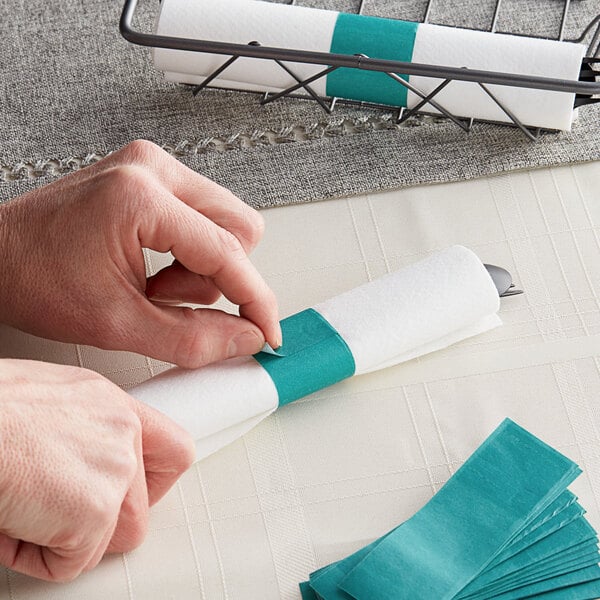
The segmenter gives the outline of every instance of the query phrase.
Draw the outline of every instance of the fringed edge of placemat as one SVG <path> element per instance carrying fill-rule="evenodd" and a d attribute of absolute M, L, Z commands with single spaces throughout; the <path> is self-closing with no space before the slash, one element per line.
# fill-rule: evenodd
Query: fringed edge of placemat
<path fill-rule="evenodd" d="M 289 125 L 278 130 L 256 130 L 252 132 L 241 131 L 226 137 L 207 137 L 200 140 L 183 140 L 175 144 L 167 143 L 159 144 L 164 150 L 177 157 L 205 154 L 213 152 L 220 153 L 235 150 L 248 149 L 259 146 L 271 146 L 299 142 L 308 142 L 324 138 L 346 136 L 384 130 L 391 130 L 446 122 L 445 118 L 432 115 L 419 115 L 408 121 L 399 124 L 395 122 L 395 114 L 387 113 L 378 117 L 370 116 L 352 118 L 344 117 L 332 122 L 321 121 L 308 124 Z M 0 182 L 9 182 L 27 179 L 35 179 L 48 176 L 58 176 L 79 170 L 100 160 L 112 152 L 92 150 L 82 156 L 72 156 L 64 158 L 55 158 L 24 160 L 11 164 L 0 163 Z"/>

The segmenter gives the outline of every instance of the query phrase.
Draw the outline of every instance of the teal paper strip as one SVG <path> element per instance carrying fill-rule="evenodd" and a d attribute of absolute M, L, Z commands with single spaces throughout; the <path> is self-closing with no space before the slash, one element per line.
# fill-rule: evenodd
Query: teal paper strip
<path fill-rule="evenodd" d="M 494 596 L 494 600 L 517 600 L 529 597 L 556 590 L 567 591 L 564 589 L 584 583 L 600 579 L 600 568 L 596 565 L 555 577 L 533 584 L 525 586 L 504 594 Z"/>
<path fill-rule="evenodd" d="M 594 545 L 596 540 L 594 530 L 585 519 L 579 518 L 546 537 L 492 569 L 481 574 L 471 585 L 466 587 L 463 591 L 474 593 L 494 583 L 503 581 L 511 575 L 524 573 L 526 569 L 543 569 L 545 564 L 556 556 L 589 541 Z M 484 594 L 485 598 L 490 596 Z"/>
<path fill-rule="evenodd" d="M 310 574 L 310 579 L 309 583 L 311 587 L 318 595 L 318 597 L 328 600 L 352 600 L 349 595 L 338 587 L 339 582 L 377 546 L 390 532 L 349 556 L 337 562 L 320 569 Z"/>
<path fill-rule="evenodd" d="M 330 52 L 337 54 L 364 54 L 372 58 L 386 59 L 411 62 L 418 23 L 352 14 L 342 12 L 338 15 L 332 38 Z M 407 106 L 407 88 L 384 73 L 359 69 L 340 68 L 327 75 L 326 92 L 328 96 L 371 102 L 395 106 Z M 408 81 L 408 76 L 402 74 L 402 78 Z"/>
<path fill-rule="evenodd" d="M 351 352 L 346 343 L 332 326 L 315 310 L 307 309 L 281 321 L 283 344 L 277 351 L 279 356 L 261 352 L 253 356 L 272 378 L 277 390 L 280 406 L 284 405 L 352 376 L 355 371 L 355 363 Z"/>
<path fill-rule="evenodd" d="M 582 516 L 583 509 L 577 504 L 573 504 L 565 511 L 556 516 L 561 517 L 557 522 L 551 520 L 536 528 L 533 533 L 511 545 L 495 558 L 479 576 L 461 591 L 459 598 L 465 598 L 471 595 L 478 595 L 489 586 L 505 578 L 512 573 L 520 571 L 524 568 L 584 541 L 595 539 L 595 532 Z"/>
<path fill-rule="evenodd" d="M 577 571 L 597 565 L 600 557 L 598 553 L 598 548 L 593 544 L 589 544 L 588 546 L 574 552 L 570 551 L 556 556 L 552 561 L 545 561 L 546 568 L 542 569 L 540 565 L 536 565 L 532 568 L 525 569 L 521 576 L 511 578 L 501 586 L 491 587 L 476 597 L 481 600 L 487 600 L 498 595 L 502 595 L 523 587 L 537 584 Z"/>
<path fill-rule="evenodd" d="M 523 542 L 536 531 L 539 535 L 541 528 L 550 527 L 550 523 L 558 518 L 563 525 L 582 514 L 582 509 L 576 502 L 576 498 L 570 491 L 566 490 L 541 513 L 537 519 L 532 520 L 519 536 L 516 536 L 512 543 L 489 564 L 489 569 L 521 550 Z M 349 600 L 350 596 L 338 588 L 339 584 L 349 572 L 389 534 L 388 533 L 362 549 L 340 561 L 339 561 L 310 574 L 310 585 L 312 590 L 320 592 L 320 597 L 330 600 Z M 306 600 L 310 598 L 307 592 Z"/>
<path fill-rule="evenodd" d="M 600 597 L 600 579 L 591 581 L 565 588 L 558 589 L 547 593 L 536 594 L 535 596 L 536 600 L 598 600 Z"/>
<path fill-rule="evenodd" d="M 564 509 L 532 530 L 529 534 L 514 541 L 498 555 L 494 559 L 487 568 L 486 571 L 509 559 L 518 553 L 537 543 L 544 538 L 564 527 L 577 519 L 582 518 L 585 511 L 576 501 Z"/>
<path fill-rule="evenodd" d="M 475 452 L 424 508 L 390 534 L 345 577 L 339 587 L 358 600 L 433 598 L 440 600 L 452 598 L 480 573 L 502 549 L 550 505 L 581 471 L 574 463 L 507 419 L 496 430 Z"/>
<path fill-rule="evenodd" d="M 318 596 L 310 586 L 308 582 L 303 582 L 299 584 L 302 600 L 318 600 Z"/>
<path fill-rule="evenodd" d="M 576 496 L 568 490 L 565 490 L 554 502 L 550 504 L 546 510 L 534 521 L 527 527 L 523 529 L 521 533 L 515 537 L 511 544 L 511 546 L 518 542 L 525 537 L 531 534 L 539 527 L 545 524 L 547 521 L 556 517 L 561 513 L 569 509 L 577 500 Z M 579 507 L 581 514 L 585 514 L 583 508 Z M 494 561 L 499 563 L 498 557 Z"/>

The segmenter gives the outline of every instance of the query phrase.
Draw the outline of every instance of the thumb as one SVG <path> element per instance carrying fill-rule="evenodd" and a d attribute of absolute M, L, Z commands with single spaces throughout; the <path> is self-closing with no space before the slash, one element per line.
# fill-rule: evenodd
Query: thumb
<path fill-rule="evenodd" d="M 191 465 L 195 458 L 195 448 L 194 441 L 188 432 L 165 415 L 141 402 L 135 400 L 135 409 L 142 425 L 142 449 L 148 500 L 150 506 L 156 503 L 173 485 L 177 480 Z"/>
<path fill-rule="evenodd" d="M 146 300 L 131 316 L 133 321 L 128 325 L 133 337 L 127 349 L 186 368 L 197 368 L 213 362 L 237 356 L 249 355 L 259 352 L 265 342 L 264 334 L 256 325 L 247 319 L 211 308 L 193 309 L 186 307 L 158 306 Z"/>

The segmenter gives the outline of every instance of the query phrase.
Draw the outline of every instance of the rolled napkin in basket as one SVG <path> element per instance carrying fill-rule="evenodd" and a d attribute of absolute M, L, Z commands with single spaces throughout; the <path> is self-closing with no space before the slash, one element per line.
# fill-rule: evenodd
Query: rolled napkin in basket
<path fill-rule="evenodd" d="M 442 348 L 500 325 L 498 292 L 483 264 L 473 252 L 461 246 L 454 246 L 409 266 L 349 291 L 283 320 L 283 344 L 280 357 L 260 353 L 254 356 L 230 359 L 195 370 L 171 369 L 131 389 L 130 394 L 168 415 L 189 431 L 196 441 L 198 459 L 205 457 L 241 436 L 280 406 L 352 375 L 359 375 L 394 365 Z"/>
<path fill-rule="evenodd" d="M 156 30 L 159 35 L 242 44 L 257 41 L 263 46 L 338 54 L 364 54 L 372 58 L 427 64 L 578 81 L 585 45 L 365 16 L 255 0 L 163 0 Z M 389 105 L 413 107 L 422 99 L 385 74 L 366 70 L 341 68 L 310 84 L 317 94 Z M 493 85 L 487 86 L 509 110 L 526 125 L 553 129 L 570 130 L 575 115 L 573 93 Z M 282 90 L 298 82 L 273 60 L 240 58 L 222 72 L 221 86 L 253 90 Z M 477 83 L 454 80 L 435 97 L 442 107 L 459 116 L 506 122 L 511 120 Z M 199 84 L 230 57 L 222 55 L 154 48 L 154 66 L 166 73 L 167 79 L 184 83 Z M 403 77 L 422 92 L 428 95 L 443 81 L 439 79 L 412 75 Z M 323 70 L 324 66 L 305 63 L 286 63 L 302 81 Z M 430 104 L 423 109 L 434 111 Z"/>

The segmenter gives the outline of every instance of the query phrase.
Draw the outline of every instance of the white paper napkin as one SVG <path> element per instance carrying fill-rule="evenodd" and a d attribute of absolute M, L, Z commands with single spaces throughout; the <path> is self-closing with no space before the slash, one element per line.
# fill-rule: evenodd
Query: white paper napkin
<path fill-rule="evenodd" d="M 394 365 L 436 350 L 498 326 L 502 323 L 496 313 L 499 307 L 498 293 L 484 266 L 473 252 L 461 246 L 454 246 L 407 267 L 333 298 L 314 307 L 337 331 L 347 344 L 354 358 L 357 375 Z M 243 357 L 224 361 L 195 370 L 171 369 L 131 389 L 131 394 L 168 415 L 190 432 L 197 442 L 197 458 L 201 459 L 240 437 L 276 409 L 278 405 L 277 389 L 266 370 L 252 357 Z"/>
<path fill-rule="evenodd" d="M 157 34 L 242 44 L 257 41 L 266 46 L 323 52 L 330 52 L 338 12 L 256 0 L 163 0 L 156 28 Z M 412 62 L 577 81 L 585 49 L 585 45 L 419 23 L 414 42 Z M 490 89 L 521 121 L 530 126 L 569 130 L 577 112 L 573 110 L 574 94 L 543 90 L 491 85 Z M 232 64 L 213 85 L 257 91 L 280 90 L 296 84 L 295 80 L 272 60 L 241 58 Z M 184 83 L 199 84 L 230 57 L 220 55 L 155 48 L 153 52 L 155 67 L 166 73 L 167 79 Z M 435 98 L 443 107 L 460 116 L 507 122 L 511 120 L 477 83 L 453 81 Z M 286 63 L 300 78 L 305 79 L 323 70 L 325 66 L 300 63 Z M 431 92 L 442 80 L 411 75 L 409 82 L 425 93 Z M 310 84 L 319 95 L 326 96 L 326 78 L 321 78 Z M 422 99 L 409 91 L 407 104 L 410 108 Z M 425 110 L 436 112 L 429 104 Z"/>
<path fill-rule="evenodd" d="M 244 44 L 255 41 L 265 46 L 329 52 L 331 40 L 338 12 L 252 0 L 167 0 L 162 2 L 155 32 L 162 35 Z M 206 77 L 228 60 L 229 56 L 155 48 L 153 54 L 155 67 L 174 76 L 186 77 L 179 81 L 187 83 L 198 83 L 197 76 Z M 228 81 L 280 89 L 284 89 L 298 82 L 272 60 L 240 58 L 223 73 L 223 78 Z M 297 63 L 287 63 L 300 78 L 308 78 L 327 67 L 318 65 Z M 318 94 L 325 95 L 325 78 L 314 82 L 313 87 Z M 188 82 L 186 74 L 194 77 Z"/>

